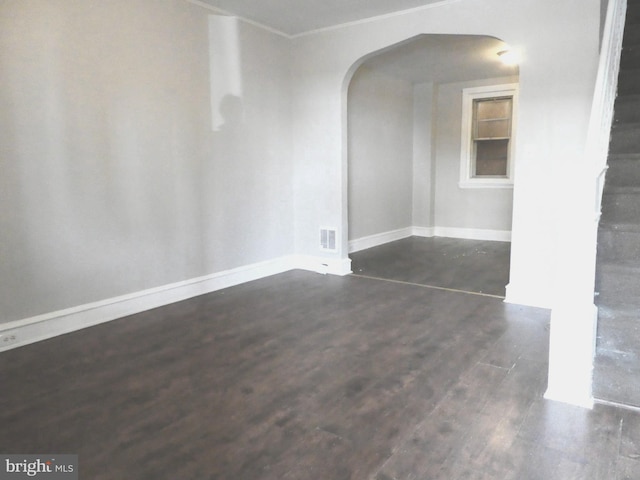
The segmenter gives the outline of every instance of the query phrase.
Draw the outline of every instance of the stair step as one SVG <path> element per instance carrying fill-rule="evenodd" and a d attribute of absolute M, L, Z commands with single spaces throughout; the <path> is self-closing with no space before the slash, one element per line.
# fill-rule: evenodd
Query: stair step
<path fill-rule="evenodd" d="M 623 45 L 634 45 L 640 43 L 640 29 L 638 26 L 630 25 L 626 25 L 625 27 L 623 41 Z"/>
<path fill-rule="evenodd" d="M 593 394 L 596 398 L 630 406 L 640 407 L 640 400 L 638 394 L 640 387 L 638 380 L 640 376 L 640 358 L 636 355 L 605 349 L 598 349 L 594 363 L 594 377 Z"/>
<path fill-rule="evenodd" d="M 640 5 L 634 2 L 628 2 L 626 15 L 625 22 L 626 26 L 631 26 L 640 23 Z"/>
<path fill-rule="evenodd" d="M 621 153 L 640 153 L 640 123 L 620 123 L 614 125 L 611 132 L 610 145 L 609 149 L 610 153 L 618 154 Z"/>
<path fill-rule="evenodd" d="M 617 201 L 624 200 L 634 202 L 634 207 L 636 204 L 636 200 L 631 196 L 640 196 L 640 186 L 634 185 L 624 186 L 606 185 L 604 189 L 603 196 L 623 196 L 626 198 L 618 198 Z M 608 199 L 611 200 L 611 198 Z"/>
<path fill-rule="evenodd" d="M 618 95 L 625 95 L 640 94 L 640 68 L 629 68 L 627 69 L 621 69 L 619 73 L 618 80 Z"/>
<path fill-rule="evenodd" d="M 608 156 L 608 168 L 605 181 L 606 188 L 631 187 L 640 185 L 640 154 L 616 154 Z"/>
<path fill-rule="evenodd" d="M 602 224 L 599 229 L 598 234 L 598 245 L 597 243 L 598 258 L 603 262 L 613 264 L 622 264 L 640 269 L 640 225 L 634 230 L 609 228 L 608 224 Z"/>
<path fill-rule="evenodd" d="M 598 312 L 597 341 L 599 350 L 607 350 L 625 353 L 635 355 L 640 357 L 640 314 L 632 314 L 621 312 L 616 309 L 605 307 L 599 307 Z"/>
<path fill-rule="evenodd" d="M 614 124 L 625 123 L 640 123 L 640 94 L 636 94 L 634 95 L 620 95 L 616 98 L 614 108 Z"/>
<path fill-rule="evenodd" d="M 602 199 L 602 216 L 608 224 L 640 224 L 640 187 L 610 187 L 605 184 L 604 193 Z"/>
<path fill-rule="evenodd" d="M 595 301 L 598 306 L 598 323 L 596 357 L 594 363 L 594 395 L 598 398 L 640 407 L 640 0 L 628 0 L 617 93 L 614 109 L 614 118 L 609 147 L 608 168 L 606 175 L 602 201 L 602 214 L 598 230 L 596 281 Z"/>
<path fill-rule="evenodd" d="M 621 70 L 624 70 L 638 68 L 640 67 L 640 45 L 636 44 L 636 45 L 623 44 L 620 62 L 620 66 Z"/>
<path fill-rule="evenodd" d="M 631 160 L 640 161 L 640 152 L 635 152 L 637 153 L 629 153 L 613 154 L 609 154 L 608 158 L 608 162 L 613 163 L 619 161 Z"/>
<path fill-rule="evenodd" d="M 629 315 L 636 315 L 640 310 L 640 270 L 634 267 L 625 265 L 600 262 L 597 268 L 596 277 L 596 303 L 600 308 L 605 307 L 616 310 L 622 314 Z"/>
<path fill-rule="evenodd" d="M 636 224 L 630 224 L 612 223 L 605 221 L 607 220 L 602 219 L 599 224 L 599 230 L 607 230 L 615 232 L 640 233 L 640 225 Z"/>
<path fill-rule="evenodd" d="M 640 406 L 640 312 L 640 0 L 629 0 L 628 5 L 618 81 L 618 89 L 614 109 L 614 120 L 610 138 L 608 164 L 602 200 L 602 214 L 598 232 L 595 302 L 598 306 L 598 324 L 596 357 L 594 363 L 594 393 L 597 397 L 626 404 Z"/>

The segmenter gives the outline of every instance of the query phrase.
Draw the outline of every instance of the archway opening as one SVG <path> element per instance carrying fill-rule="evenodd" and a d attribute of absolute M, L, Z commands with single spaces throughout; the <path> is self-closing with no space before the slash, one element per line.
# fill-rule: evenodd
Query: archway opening
<path fill-rule="evenodd" d="M 346 98 L 348 243 L 353 273 L 503 296 L 509 273 L 511 223 L 513 206 L 513 173 L 517 164 L 517 155 L 513 146 L 516 133 L 519 67 L 502 63 L 499 53 L 509 48 L 504 42 L 493 37 L 470 35 L 423 35 L 371 55 L 361 61 L 350 80 Z"/>

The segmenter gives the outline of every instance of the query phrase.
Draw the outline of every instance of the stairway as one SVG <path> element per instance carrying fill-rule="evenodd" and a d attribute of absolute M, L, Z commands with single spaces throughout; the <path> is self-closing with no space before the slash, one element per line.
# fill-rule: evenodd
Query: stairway
<path fill-rule="evenodd" d="M 599 226 L 596 283 L 596 303 L 598 307 L 598 327 L 593 389 L 595 399 L 632 406 L 640 407 L 640 0 L 628 0 L 618 86 L 618 95 L 615 103 L 607 170 L 602 203 L 602 214 Z"/>

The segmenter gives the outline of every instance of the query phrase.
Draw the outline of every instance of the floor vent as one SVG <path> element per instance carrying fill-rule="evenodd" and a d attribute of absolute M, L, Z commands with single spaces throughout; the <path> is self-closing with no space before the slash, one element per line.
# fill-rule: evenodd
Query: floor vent
<path fill-rule="evenodd" d="M 320 229 L 320 246 L 322 250 L 336 251 L 336 229 Z"/>

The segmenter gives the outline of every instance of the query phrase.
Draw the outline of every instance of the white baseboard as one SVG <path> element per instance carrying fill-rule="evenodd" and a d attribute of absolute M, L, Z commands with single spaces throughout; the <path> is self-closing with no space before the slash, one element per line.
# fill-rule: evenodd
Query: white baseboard
<path fill-rule="evenodd" d="M 559 402 L 591 410 L 594 406 L 595 402 L 594 398 L 590 395 L 577 395 L 568 389 L 564 389 L 561 391 L 557 391 L 549 388 L 544 395 L 544 399 Z"/>
<path fill-rule="evenodd" d="M 372 235 L 349 241 L 349 253 L 353 253 L 370 248 L 409 237 L 413 235 L 413 227 L 409 227 L 400 229 L 381 233 Z"/>
<path fill-rule="evenodd" d="M 307 270 L 324 274 L 345 275 L 351 273 L 351 259 L 334 259 L 318 257 L 291 255 L 180 282 L 74 307 L 0 325 L 0 352 L 26 345 L 159 307 L 247 282 L 295 269 Z"/>
<path fill-rule="evenodd" d="M 349 241 L 349 253 L 354 253 L 366 249 L 371 248 L 412 236 L 427 237 L 443 237 L 478 240 L 511 242 L 511 231 L 443 227 L 420 227 L 414 226 L 405 228 L 381 233 Z"/>
<path fill-rule="evenodd" d="M 301 269 L 319 273 L 343 276 L 351 273 L 351 260 L 347 258 L 335 258 L 300 255 L 290 255 L 205 276 L 66 309 L 0 325 L 0 352 L 15 348 L 159 307 L 254 280 L 295 269 Z M 486 231 L 463 229 L 449 229 L 422 227 L 408 227 L 401 229 L 370 236 L 349 242 L 349 251 L 353 252 L 415 235 L 422 236 L 451 236 L 459 238 L 492 239 L 504 239 L 507 232 L 502 232 L 502 237 L 493 231 Z"/>
<path fill-rule="evenodd" d="M 294 268 L 310 271 L 323 274 L 329 274 L 341 276 L 344 276 L 352 273 L 351 268 L 351 259 L 347 258 L 343 259 L 337 259 L 321 257 L 301 255 L 295 255 L 292 262 L 295 266 Z"/>
<path fill-rule="evenodd" d="M 511 282 L 506 287 L 505 303 L 521 305 L 546 309 L 551 309 L 552 305 L 550 299 L 543 295 L 538 294 L 533 296 L 532 292 L 537 292 L 539 289 L 525 285 L 516 285 Z"/>
<path fill-rule="evenodd" d="M 511 231 L 483 229 L 460 228 L 446 227 L 436 227 L 433 228 L 434 234 L 433 236 L 475 240 L 496 241 L 511 242 Z"/>
<path fill-rule="evenodd" d="M 435 236 L 435 227 L 419 227 L 416 226 L 412 227 L 412 235 L 414 236 L 430 238 Z"/>

